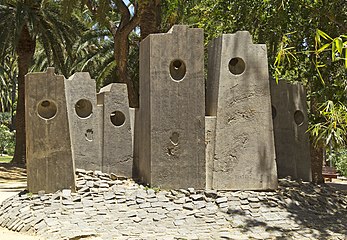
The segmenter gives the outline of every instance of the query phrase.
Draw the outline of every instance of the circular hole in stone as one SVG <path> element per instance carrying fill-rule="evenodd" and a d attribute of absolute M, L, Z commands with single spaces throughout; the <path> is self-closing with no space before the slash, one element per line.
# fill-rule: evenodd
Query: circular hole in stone
<path fill-rule="evenodd" d="M 57 107 L 55 103 L 53 101 L 49 100 L 44 100 L 40 102 L 37 109 L 38 113 L 38 115 L 44 119 L 51 119 L 56 115 L 57 111 Z"/>
<path fill-rule="evenodd" d="M 300 126 L 303 124 L 305 117 L 304 119 L 304 115 L 302 111 L 298 110 L 296 112 L 295 110 L 294 116 L 294 120 L 297 125 Z"/>
<path fill-rule="evenodd" d="M 275 107 L 272 105 L 272 119 L 275 119 L 277 115 L 277 111 Z"/>
<path fill-rule="evenodd" d="M 183 79 L 186 73 L 186 66 L 184 62 L 182 60 L 176 59 L 177 60 L 173 60 L 170 64 L 170 74 L 173 79 L 177 81 L 179 81 Z"/>
<path fill-rule="evenodd" d="M 245 70 L 246 66 L 245 63 L 242 58 L 236 57 L 237 58 L 232 58 L 229 62 L 229 70 L 232 74 L 237 75 L 238 75 L 242 74 Z"/>
<path fill-rule="evenodd" d="M 77 115 L 81 118 L 85 118 L 89 117 L 92 113 L 92 105 L 90 101 L 85 99 L 80 99 L 75 105 L 75 110 Z"/>
<path fill-rule="evenodd" d="M 125 120 L 126 119 L 124 114 L 120 111 L 115 111 L 111 113 L 110 117 L 111 121 L 113 124 L 114 125 L 118 127 L 118 126 L 122 126 L 124 124 Z"/>
<path fill-rule="evenodd" d="M 170 138 L 171 142 L 175 145 L 178 145 L 179 139 L 179 133 L 175 132 L 173 132 Z"/>

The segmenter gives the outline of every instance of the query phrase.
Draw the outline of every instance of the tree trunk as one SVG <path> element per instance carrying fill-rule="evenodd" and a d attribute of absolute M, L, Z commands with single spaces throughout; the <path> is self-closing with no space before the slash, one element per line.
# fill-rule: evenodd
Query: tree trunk
<path fill-rule="evenodd" d="M 312 182 L 316 184 L 324 183 L 324 179 L 322 175 L 323 159 L 323 149 L 320 144 L 316 146 L 313 145 L 315 144 L 311 144 L 311 158 Z"/>
<path fill-rule="evenodd" d="M 28 72 L 29 67 L 35 51 L 35 39 L 31 37 L 28 29 L 27 25 L 24 25 L 19 38 L 17 49 L 16 49 L 18 57 L 17 62 L 18 60 L 18 96 L 16 114 L 15 120 L 16 134 L 16 143 L 14 157 L 12 161 L 13 163 L 23 165 L 26 163 L 26 147 L 25 124 L 25 76 Z"/>
<path fill-rule="evenodd" d="M 139 105 L 138 94 L 135 88 L 133 81 L 128 77 L 127 63 L 129 51 L 129 45 L 128 34 L 125 34 L 127 33 L 118 30 L 114 37 L 114 55 L 116 63 L 117 63 L 116 70 L 117 77 L 118 77 L 120 82 L 126 83 L 128 88 L 128 94 L 130 108 L 131 107 L 137 108 Z"/>
<path fill-rule="evenodd" d="M 131 107 L 137 108 L 139 105 L 138 94 L 136 90 L 132 79 L 129 78 L 128 73 L 128 67 L 129 43 L 129 35 L 139 23 L 139 19 L 135 5 L 135 14 L 131 17 L 129 9 L 122 0 L 116 0 L 115 3 L 119 11 L 121 16 L 121 20 L 118 26 L 111 22 L 110 21 L 109 29 L 113 36 L 114 40 L 114 54 L 116 65 L 116 74 L 119 82 L 126 83 L 128 88 L 128 94 L 130 108 Z"/>
<path fill-rule="evenodd" d="M 159 32 L 160 21 L 160 17 L 157 15 L 160 15 L 160 0 L 144 0 L 140 2 L 140 21 L 141 39 L 145 38 L 150 34 Z"/>

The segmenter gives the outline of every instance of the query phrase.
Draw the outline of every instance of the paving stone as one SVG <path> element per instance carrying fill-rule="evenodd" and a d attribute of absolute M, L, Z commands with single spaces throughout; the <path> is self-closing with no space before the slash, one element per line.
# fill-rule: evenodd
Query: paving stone
<path fill-rule="evenodd" d="M 201 194 L 194 194 L 190 195 L 190 198 L 194 201 L 199 201 L 204 199 L 204 196 Z"/>
<path fill-rule="evenodd" d="M 139 208 L 143 209 L 144 208 L 150 208 L 151 206 L 151 204 L 147 202 L 144 203 L 140 204 L 139 203 Z"/>
<path fill-rule="evenodd" d="M 214 201 L 218 204 L 229 202 L 228 201 L 227 197 L 219 197 Z"/>
<path fill-rule="evenodd" d="M 250 202 L 259 202 L 259 198 L 257 197 L 249 197 L 248 200 Z"/>
<path fill-rule="evenodd" d="M 180 189 L 168 192 L 163 190 L 156 192 L 152 189 L 148 189 L 131 181 L 115 179 L 111 181 L 109 177 L 98 171 L 98 176 L 88 171 L 88 175 L 82 173 L 76 178 L 81 191 L 62 198 L 63 193 L 34 195 L 30 198 L 26 194 L 16 196 L 0 204 L 0 225 L 8 227 L 15 231 L 28 232 L 32 231 L 49 239 L 60 239 L 83 236 L 81 234 L 88 234 L 91 229 L 102 238 L 109 239 L 176 239 L 184 238 L 191 239 L 249 239 L 277 238 L 292 239 L 303 239 L 307 238 L 316 239 L 323 236 L 320 229 L 325 229 L 324 237 L 328 239 L 344 239 L 345 223 L 347 221 L 346 196 L 331 189 L 314 187 L 309 184 L 305 185 L 296 184 L 292 187 L 280 187 L 278 192 L 269 192 L 239 191 L 233 192 L 201 191 Z M 89 192 L 88 181 L 97 182 L 94 193 Z M 250 230 L 241 231 L 246 226 L 251 226 Z M 342 229 L 339 233 L 328 229 Z M 338 213 L 343 217 L 335 218 Z M 299 222 L 297 215 L 304 221 Z M 291 182 L 287 180 L 286 184 L 290 186 Z M 309 221 L 310 228 L 306 227 Z M 283 207 L 291 205 L 291 208 Z"/>
<path fill-rule="evenodd" d="M 195 189 L 193 188 L 189 188 L 187 189 L 190 194 L 195 194 Z"/>
<path fill-rule="evenodd" d="M 182 198 L 175 199 L 173 202 L 176 204 L 184 204 L 186 201 L 186 199 L 182 197 Z"/>
<path fill-rule="evenodd" d="M 223 202 L 218 205 L 221 209 L 225 208 L 229 208 L 227 207 L 229 206 L 227 202 Z"/>
<path fill-rule="evenodd" d="M 195 201 L 194 204 L 196 208 L 197 209 L 201 209 L 206 207 L 206 202 L 204 201 Z"/>
<path fill-rule="evenodd" d="M 185 220 L 183 219 L 180 219 L 176 220 L 173 222 L 175 226 L 181 226 L 185 224 Z"/>
<path fill-rule="evenodd" d="M 195 209 L 195 208 L 194 204 L 190 203 L 187 203 L 183 205 L 183 209 L 191 210 Z"/>
<path fill-rule="evenodd" d="M 259 202 L 252 202 L 248 205 L 252 208 L 260 208 L 260 206 L 261 206 Z"/>

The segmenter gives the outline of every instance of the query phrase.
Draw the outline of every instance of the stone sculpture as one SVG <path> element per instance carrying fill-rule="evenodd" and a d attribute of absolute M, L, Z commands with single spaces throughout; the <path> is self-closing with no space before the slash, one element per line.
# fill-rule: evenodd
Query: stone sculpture
<path fill-rule="evenodd" d="M 26 106 L 26 110 L 25 114 L 26 120 L 26 135 L 27 149 L 26 153 L 27 169 L 27 180 L 29 192 L 36 193 L 42 190 L 48 193 L 63 189 L 68 189 L 75 190 L 75 170 L 73 161 L 66 100 L 65 91 L 65 80 L 64 76 L 54 74 L 54 68 L 48 68 L 47 72 L 39 73 L 31 73 L 26 76 L 25 102 Z"/>
<path fill-rule="evenodd" d="M 97 105 L 95 80 L 90 77 L 89 73 L 83 72 L 78 72 L 65 81 L 66 89 L 66 101 L 68 113 L 69 126 L 70 126 L 69 130 L 70 134 L 73 158 L 76 168 L 79 168 L 89 170 L 101 170 L 101 145 L 99 126 L 101 123 L 99 120 Z"/>
<path fill-rule="evenodd" d="M 307 131 L 308 123 L 306 101 L 306 95 L 304 87 L 300 84 L 290 84 L 280 80 L 277 85 L 276 80 L 271 80 L 272 117 L 273 118 L 276 153 L 277 170 L 279 178 L 290 176 L 294 179 L 301 179 L 305 181 L 312 181 L 311 170 L 309 138 Z"/>
<path fill-rule="evenodd" d="M 212 188 L 220 190 L 250 190 L 273 189 L 277 188 L 277 180 L 273 131 L 271 112 L 271 105 L 267 58 L 266 46 L 262 44 L 253 44 L 249 32 L 238 32 L 234 34 L 224 34 L 210 43 L 209 48 L 208 73 L 206 101 L 206 116 L 216 116 L 215 129 L 214 149 L 207 158 L 211 163 L 206 163 L 212 167 L 213 174 L 207 174 L 212 176 Z"/>
<path fill-rule="evenodd" d="M 120 83 L 107 85 L 96 94 L 95 81 L 86 73 L 76 73 L 68 79 L 54 74 L 54 68 L 49 68 L 45 73 L 31 73 L 26 76 L 26 124 L 28 188 L 32 192 L 52 192 L 67 188 L 75 191 L 75 167 L 90 170 L 100 170 L 125 178 L 135 177 L 149 185 L 169 189 L 187 188 L 225 190 L 264 190 L 277 188 L 277 172 L 275 158 L 275 145 L 279 177 L 290 175 L 296 179 L 311 180 L 307 127 L 307 114 L 304 89 L 301 85 L 291 85 L 281 82 L 277 85 L 271 82 L 272 112 L 266 48 L 265 44 L 253 44 L 249 32 L 238 32 L 234 34 L 225 34 L 211 42 L 209 46 L 208 76 L 205 95 L 203 29 L 174 26 L 168 33 L 150 35 L 140 43 L 140 109 L 129 109 L 127 86 Z"/>
<path fill-rule="evenodd" d="M 102 171 L 108 173 L 113 173 L 118 176 L 127 177 L 132 177 L 133 158 L 132 155 L 133 150 L 132 147 L 132 136 L 129 112 L 129 107 L 126 84 L 114 83 L 115 84 L 110 84 L 101 89 L 97 97 L 99 106 L 101 110 L 100 122 L 102 123 L 102 130 L 101 128 L 102 136 Z"/>
<path fill-rule="evenodd" d="M 203 30 L 181 26 L 173 26 L 169 32 L 164 34 L 152 34 L 142 41 L 140 47 L 140 102 L 139 117 L 141 125 L 139 134 L 139 158 L 138 167 L 140 180 L 154 186 L 159 186 L 163 188 L 182 188 L 193 187 L 197 189 L 204 189 L 206 180 L 205 159 L 205 143 L 204 138 L 205 127 L 204 114 L 204 80 L 203 61 L 204 57 L 203 44 Z"/>

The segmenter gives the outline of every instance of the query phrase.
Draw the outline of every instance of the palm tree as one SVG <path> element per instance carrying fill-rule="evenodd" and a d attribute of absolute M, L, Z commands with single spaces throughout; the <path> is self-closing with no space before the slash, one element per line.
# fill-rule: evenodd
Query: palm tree
<path fill-rule="evenodd" d="M 76 72 L 89 72 L 90 74 L 96 81 L 98 89 L 115 80 L 115 72 L 116 66 L 113 53 L 113 41 L 108 30 L 102 29 L 95 25 L 92 29 L 89 25 L 89 30 L 86 30 L 84 32 L 75 42 L 72 47 L 70 54 L 66 55 L 64 59 L 64 75 L 68 77 Z M 45 49 L 40 42 L 38 42 L 34 58 L 34 62 L 29 70 L 35 72 L 42 72 L 50 66 L 50 62 L 45 53 Z M 88 28 L 88 22 L 84 22 L 86 27 Z"/>
<path fill-rule="evenodd" d="M 16 95 L 17 85 L 17 73 L 18 71 L 17 62 L 12 53 L 14 49 L 8 49 L 7 53 L 3 59 L 1 59 L 0 66 L 0 104 L 0 112 L 9 113 L 11 117 L 11 120 L 9 126 L 12 131 L 14 128 L 14 122 L 15 106 L 17 94 Z"/>
<path fill-rule="evenodd" d="M 69 18 L 70 23 L 63 19 L 60 13 L 60 7 L 57 1 L 33 0 L 2 0 L 0 4 L 0 14 L 1 18 L 0 27 L 0 59 L 3 59 L 6 49 L 13 48 L 17 56 L 18 72 L 18 97 L 15 122 L 16 130 L 16 147 L 13 162 L 19 164 L 25 164 L 25 151 L 26 147 L 25 138 L 25 104 L 24 100 L 25 80 L 25 76 L 28 72 L 28 70 L 32 63 L 36 45 L 38 40 L 43 46 L 48 60 L 53 59 L 54 64 L 64 73 L 66 69 L 64 65 L 64 54 L 69 52 L 76 35 L 79 30 L 78 28 L 73 28 L 73 18 Z"/>

